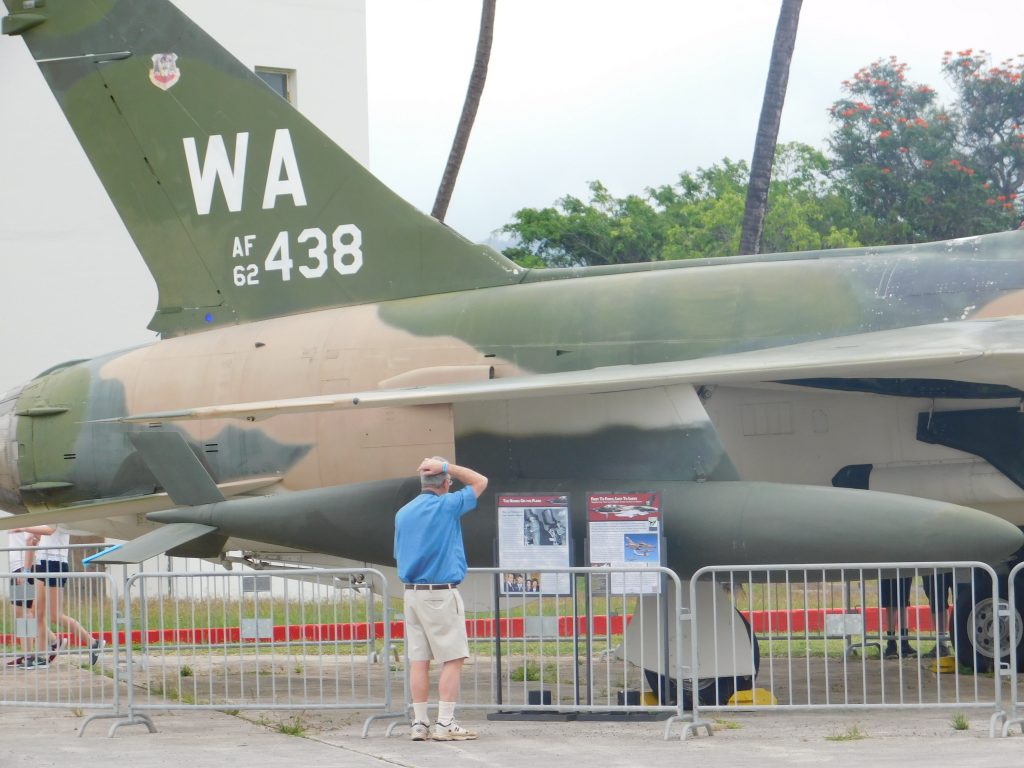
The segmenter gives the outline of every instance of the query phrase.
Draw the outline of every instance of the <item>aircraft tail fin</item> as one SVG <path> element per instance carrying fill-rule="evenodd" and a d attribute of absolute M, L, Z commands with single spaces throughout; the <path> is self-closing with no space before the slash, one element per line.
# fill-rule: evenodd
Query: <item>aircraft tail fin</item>
<path fill-rule="evenodd" d="M 149 327 L 168 337 L 214 326 L 326 308 L 519 282 L 524 271 L 489 247 L 475 244 L 400 199 L 167 0 L 47 0 L 46 4 L 4 0 L 10 12 L 3 22 L 3 33 L 23 37 L 154 277 L 159 291 L 158 308 Z"/>

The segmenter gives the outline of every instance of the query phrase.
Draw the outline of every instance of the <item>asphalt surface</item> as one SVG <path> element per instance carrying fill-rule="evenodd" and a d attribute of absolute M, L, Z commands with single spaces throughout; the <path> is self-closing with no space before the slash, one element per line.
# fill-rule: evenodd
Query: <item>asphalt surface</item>
<path fill-rule="evenodd" d="M 663 740 L 663 722 L 535 722 L 486 720 L 482 712 L 463 712 L 461 722 L 479 731 L 479 740 L 459 743 L 410 742 L 405 726 L 385 737 L 386 724 L 372 726 L 369 738 L 361 739 L 363 715 L 352 712 L 245 712 L 235 715 L 211 711 L 180 711 L 155 714 L 156 734 L 141 726 L 121 727 L 109 738 L 110 720 L 95 720 L 79 736 L 85 717 L 74 710 L 0 708 L 0 768 L 39 768 L 47 766 L 161 768 L 198 768 L 239 764 L 287 768 L 414 766 L 426 768 L 516 768 L 553 765 L 570 760 L 572 765 L 621 766 L 699 765 L 734 766 L 870 765 L 875 766 L 1007 766 L 1024 764 L 1024 740 L 1018 728 L 1009 738 L 989 739 L 987 710 L 967 711 L 968 729 L 955 730 L 950 710 L 792 712 L 731 713 L 717 717 L 716 735 L 679 740 L 680 727 L 676 726 L 671 740 Z M 279 732 L 280 723 L 291 727 L 297 723 L 304 729 L 302 736 Z"/>

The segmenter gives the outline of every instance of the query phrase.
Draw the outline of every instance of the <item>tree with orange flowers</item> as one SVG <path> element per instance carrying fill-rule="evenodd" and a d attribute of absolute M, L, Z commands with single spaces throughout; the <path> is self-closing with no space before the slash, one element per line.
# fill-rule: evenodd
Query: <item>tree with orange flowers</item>
<path fill-rule="evenodd" d="M 946 74 L 957 88 L 958 102 L 951 108 L 940 103 L 933 88 L 908 80 L 905 65 L 894 57 L 869 64 L 843 84 L 844 96 L 830 108 L 835 126 L 830 142 L 836 175 L 845 184 L 855 208 L 873 221 L 873 232 L 860 232 L 862 241 L 892 243 L 930 241 L 1016 228 L 1020 212 L 1015 201 L 1024 177 L 1024 166 L 1014 159 L 1007 160 L 1005 150 L 1013 135 L 1007 127 L 1023 121 L 1016 118 L 1024 91 L 1012 76 L 1020 72 L 1007 64 L 1004 76 L 985 71 L 986 56 L 964 51 L 944 61 Z"/>
<path fill-rule="evenodd" d="M 1014 208 L 1024 180 L 1024 56 L 1008 59 L 997 65 L 992 65 L 990 55 L 983 51 L 978 52 L 968 49 L 957 53 L 947 52 L 943 59 L 943 71 L 956 90 L 961 109 L 961 143 L 971 156 L 975 165 L 986 169 L 989 194 L 1003 208 Z"/>

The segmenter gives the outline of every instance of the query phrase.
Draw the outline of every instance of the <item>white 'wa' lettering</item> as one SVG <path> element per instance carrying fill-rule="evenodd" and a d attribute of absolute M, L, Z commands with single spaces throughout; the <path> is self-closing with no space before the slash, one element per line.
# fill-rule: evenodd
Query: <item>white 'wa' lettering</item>
<path fill-rule="evenodd" d="M 223 135 L 211 135 L 207 142 L 205 156 L 200 160 L 196 139 L 192 137 L 183 138 L 184 153 L 198 215 L 208 215 L 211 210 L 215 186 L 220 186 L 229 212 L 238 212 L 242 209 L 248 157 L 249 132 L 236 134 L 233 161 L 229 159 Z M 294 206 L 305 206 L 307 202 L 289 130 L 280 128 L 275 132 L 268 165 L 262 209 L 273 209 L 280 196 L 291 196 Z"/>

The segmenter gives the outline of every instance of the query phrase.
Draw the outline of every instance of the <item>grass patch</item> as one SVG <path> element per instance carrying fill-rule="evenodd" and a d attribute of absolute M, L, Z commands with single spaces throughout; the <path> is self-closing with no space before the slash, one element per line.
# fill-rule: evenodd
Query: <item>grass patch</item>
<path fill-rule="evenodd" d="M 955 730 L 962 731 L 969 729 L 969 722 L 965 714 L 961 712 L 953 713 L 951 720 L 951 725 Z"/>
<path fill-rule="evenodd" d="M 282 722 L 277 725 L 276 730 L 280 733 L 295 736 L 303 736 L 307 730 L 300 717 L 295 716 L 290 723 L 288 722 Z"/>
<path fill-rule="evenodd" d="M 866 733 L 860 730 L 859 726 L 854 724 L 845 731 L 834 733 L 825 737 L 826 740 L 838 742 L 861 740 L 867 737 Z"/>
<path fill-rule="evenodd" d="M 713 722 L 714 730 L 732 730 L 741 729 L 742 725 L 736 721 L 719 718 L 715 718 Z"/>
<path fill-rule="evenodd" d="M 761 658 L 817 658 L 842 659 L 845 653 L 846 645 L 843 639 L 775 639 L 759 638 L 758 641 Z"/>
<path fill-rule="evenodd" d="M 180 669 L 179 673 L 181 677 L 190 677 L 194 674 L 192 669 L 190 665 L 184 664 Z"/>
<path fill-rule="evenodd" d="M 510 679 L 514 681 L 538 681 L 542 679 L 542 670 L 544 679 L 549 680 L 555 680 L 557 677 L 557 669 L 554 663 L 546 664 L 542 667 L 533 661 L 528 661 L 523 664 L 512 669 L 510 673 Z"/>

